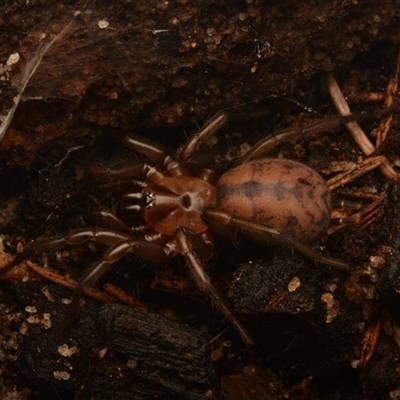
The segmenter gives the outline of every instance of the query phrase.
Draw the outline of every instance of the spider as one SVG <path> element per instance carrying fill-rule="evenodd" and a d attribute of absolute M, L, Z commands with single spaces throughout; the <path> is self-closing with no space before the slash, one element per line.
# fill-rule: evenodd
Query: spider
<path fill-rule="evenodd" d="M 75 309 L 84 286 L 91 286 L 114 264 L 129 252 L 144 259 L 158 263 L 164 263 L 173 256 L 182 255 L 185 259 L 190 272 L 200 289 L 208 295 L 216 307 L 237 331 L 246 344 L 251 345 L 252 339 L 246 330 L 231 312 L 211 282 L 203 266 L 213 256 L 214 238 L 209 226 L 223 225 L 249 234 L 251 238 L 263 242 L 274 242 L 291 247 L 324 264 L 347 270 L 347 264 L 315 253 L 308 245 L 318 241 L 327 231 L 333 204 L 328 187 L 322 177 L 308 166 L 288 159 L 268 159 L 263 157 L 280 142 L 294 139 L 337 127 L 342 123 L 366 116 L 331 117 L 302 128 L 291 128 L 280 131 L 259 141 L 240 159 L 237 166 L 225 173 L 217 181 L 211 163 L 203 161 L 199 148 L 206 138 L 213 134 L 232 117 L 228 112 L 219 112 L 209 120 L 188 139 L 178 156 L 170 155 L 163 147 L 144 138 L 127 135 L 121 138 L 125 146 L 145 156 L 147 161 L 133 159 L 108 168 L 95 164 L 90 167 L 93 174 L 108 181 L 108 189 L 124 189 L 121 195 L 124 202 L 115 213 L 102 211 L 98 212 L 108 228 L 80 228 L 63 235 L 34 242 L 28 246 L 0 271 L 0 275 L 18 264 L 33 253 L 43 253 L 57 250 L 70 245 L 79 245 L 90 240 L 108 247 L 102 258 L 82 275 L 70 308 Z M 135 224 L 131 222 L 137 214 L 141 216 L 141 223 Z"/>

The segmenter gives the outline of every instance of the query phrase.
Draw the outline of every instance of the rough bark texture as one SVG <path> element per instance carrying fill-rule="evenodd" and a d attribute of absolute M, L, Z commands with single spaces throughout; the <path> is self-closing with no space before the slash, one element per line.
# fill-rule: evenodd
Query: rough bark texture
<path fill-rule="evenodd" d="M 223 108 L 243 117 L 219 131 L 212 151 L 219 155 L 216 172 L 226 171 L 242 150 L 273 130 L 335 113 L 326 92 L 325 73 L 334 73 L 357 113 L 382 108 L 381 102 L 371 105 L 359 100 L 358 93 L 383 92 L 394 71 L 400 36 L 400 9 L 398 1 L 227 1 L 213 2 L 192 0 L 162 1 L 67 2 L 18 0 L 6 3 L 0 12 L 0 114 L 5 117 L 22 86 L 27 68 L 36 56 L 43 56 L 27 85 L 10 127 L 0 144 L 0 227 L 6 253 L 15 253 L 17 243 L 97 223 L 83 214 L 113 205 L 112 194 L 97 191 L 87 166 L 95 162 L 113 163 L 129 156 L 116 142 L 121 132 L 146 135 L 175 150 L 190 131 Z M 0 372 L 3 394 L 12 392 L 21 399 L 54 396 L 61 399 L 146 399 L 150 398 L 187 399 L 219 398 L 228 399 L 303 399 L 324 398 L 367 399 L 396 398 L 400 384 L 397 324 L 399 304 L 399 203 L 397 187 L 374 170 L 333 194 L 336 199 L 363 192 L 362 204 L 367 206 L 370 193 L 386 193 L 387 200 L 373 224 L 364 229 L 346 228 L 323 241 L 331 256 L 348 262 L 357 273 L 347 274 L 325 267 L 290 252 L 276 250 L 274 255 L 248 241 L 235 250 L 218 242 L 209 273 L 255 340 L 255 348 L 247 349 L 213 309 L 193 285 L 129 261 L 115 267 L 101 282 L 112 282 L 128 291 L 137 291 L 150 310 L 178 321 L 173 323 L 160 316 L 140 313 L 115 304 L 100 306 L 88 300 L 79 310 L 65 341 L 81 350 L 67 359 L 57 351 L 57 332 L 64 319 L 65 308 L 55 286 L 49 288 L 56 301 L 42 297 L 43 282 L 1 282 Z M 363 156 L 344 129 L 282 146 L 274 155 L 296 159 L 321 172 L 336 161 L 357 163 Z M 69 254 L 51 254 L 40 260 L 63 274 L 76 275 L 98 258 L 94 251 L 80 248 Z M 384 320 L 375 355 L 363 369 L 355 369 L 364 332 L 377 321 Z M 400 165 L 396 115 L 389 136 L 379 151 L 394 165 Z M 168 267 L 185 277 L 180 261 Z M 262 116 L 253 122 L 243 116 L 262 111 Z M 18 52 L 19 62 L 5 65 L 10 55 Z M 377 124 L 366 123 L 368 133 Z M 97 354 L 106 348 L 104 359 Z"/>
<path fill-rule="evenodd" d="M 176 2 L 156 1 L 118 2 L 106 8 L 102 3 L 70 2 L 64 5 L 57 1 L 32 2 L 16 1 L 4 7 L 0 43 L 3 64 L 12 53 L 19 52 L 21 60 L 11 72 L 11 81 L 3 82 L 5 97 L 5 112 L 21 79 L 16 70 L 23 72 L 25 64 L 56 35 L 63 31 L 62 36 L 48 49 L 41 64 L 29 83 L 24 97 L 42 100 L 23 103 L 13 125 L 16 138 L 12 137 L 25 151 L 15 161 L 26 166 L 36 151 L 58 139 L 58 143 L 92 134 L 100 127 L 126 129 L 171 127 L 205 120 L 218 110 L 233 107 L 273 95 L 283 95 L 306 87 L 311 77 L 331 71 L 352 61 L 356 55 L 368 51 L 374 44 L 389 41 L 395 44 L 400 42 L 397 26 L 400 11 L 397 1 L 371 2 L 345 2 L 341 1 L 296 3 L 292 1 L 262 2 L 227 2 L 182 1 Z M 109 21 L 109 26 L 101 29 L 98 22 Z"/>
<path fill-rule="evenodd" d="M 118 304 L 102 306 L 92 301 L 87 302 L 81 313 L 76 315 L 76 328 L 72 327 L 64 337 L 57 338 L 57 331 L 66 315 L 59 303 L 60 298 L 68 297 L 69 293 L 51 285 L 48 288 L 55 300 L 52 304 L 42 294 L 43 284 L 33 283 L 14 285 L 8 289 L 22 311 L 26 306 L 34 304 L 36 311 L 31 313 L 32 323 L 29 334 L 24 340 L 24 349 L 13 367 L 19 374 L 27 376 L 34 374 L 35 385 L 45 388 L 49 382 L 54 382 L 54 387 L 46 390 L 48 396 L 52 397 L 57 393 L 63 397 L 66 389 L 76 394 L 76 398 L 126 399 L 129 392 L 134 392 L 134 398 L 155 398 L 168 399 L 172 398 L 215 399 L 219 391 L 219 384 L 215 369 L 212 364 L 206 340 L 201 333 L 182 324 L 173 323 L 157 315 L 140 312 Z M 46 325 L 46 314 L 50 316 L 51 326 Z"/>

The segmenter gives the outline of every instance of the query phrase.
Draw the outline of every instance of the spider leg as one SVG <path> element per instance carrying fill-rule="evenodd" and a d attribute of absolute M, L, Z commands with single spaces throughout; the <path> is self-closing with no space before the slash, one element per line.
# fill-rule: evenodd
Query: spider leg
<path fill-rule="evenodd" d="M 111 212 L 107 211 L 97 211 L 92 213 L 93 216 L 104 221 L 107 225 L 109 227 L 112 229 L 128 234 L 132 232 L 132 230 L 131 226 L 122 221 L 118 216 Z"/>
<path fill-rule="evenodd" d="M 197 151 L 187 162 L 190 171 L 195 171 L 194 175 L 200 178 L 205 180 L 210 181 L 209 176 L 204 176 L 204 169 L 206 172 L 206 174 L 210 174 L 210 172 L 214 172 L 213 168 L 215 164 L 215 156 L 212 152 L 208 151 Z"/>
<path fill-rule="evenodd" d="M 269 135 L 252 146 L 246 154 L 239 159 L 239 165 L 255 159 L 259 159 L 264 157 L 274 149 L 280 142 L 289 141 L 310 136 L 320 132 L 338 128 L 343 124 L 353 121 L 359 121 L 367 118 L 371 118 L 371 115 L 365 114 L 351 114 L 353 115 L 339 116 L 334 116 L 300 127 L 292 127 L 281 130 Z"/>
<path fill-rule="evenodd" d="M 3 274 L 26 259 L 34 253 L 40 254 L 41 253 L 45 253 L 60 249 L 69 246 L 67 245 L 81 244 L 88 240 L 93 240 L 103 244 L 109 245 L 131 237 L 130 235 L 120 233 L 106 229 L 88 229 L 85 228 L 72 231 L 65 235 L 54 237 L 31 243 L 9 263 L 0 270 L 0 274 Z"/>
<path fill-rule="evenodd" d="M 0 269 L 0 276 L 8 271 L 28 258 L 35 253 L 41 253 L 49 251 L 53 249 L 58 249 L 66 246 L 65 240 L 63 236 L 42 240 L 41 242 L 28 244 L 22 252 L 17 254 L 12 261 L 7 264 Z"/>
<path fill-rule="evenodd" d="M 83 228 L 81 229 L 74 230 L 64 235 L 42 240 L 31 244 L 26 247 L 23 252 L 17 254 L 14 259 L 0 270 L 0 275 L 6 272 L 26 259 L 34 253 L 44 253 L 56 250 L 72 245 L 77 245 L 82 244 L 87 241 L 94 241 L 109 246 L 117 245 L 126 241 L 134 241 L 131 234 L 122 233 L 109 229 L 98 228 L 94 229 Z M 163 262 L 165 258 L 160 256 L 160 252 L 156 252 L 153 254 L 151 248 L 149 251 L 137 249 L 136 253 L 143 253 L 143 257 L 152 261 L 152 255 L 154 255 L 155 262 Z M 149 247 L 158 246 L 152 243 L 148 243 Z M 147 247 L 142 242 L 141 248 Z"/>
<path fill-rule="evenodd" d="M 223 112 L 219 112 L 213 116 L 213 117 L 206 121 L 202 128 L 194 132 L 188 140 L 185 145 L 180 155 L 180 159 L 185 162 L 188 162 L 191 157 L 196 153 L 200 146 L 203 141 L 208 137 L 213 134 L 221 127 L 226 123 L 229 118 L 227 113 Z"/>
<path fill-rule="evenodd" d="M 178 246 L 180 252 L 184 257 L 190 270 L 191 274 L 194 278 L 199 288 L 208 295 L 217 308 L 228 320 L 237 331 L 243 340 L 247 345 L 251 345 L 254 343 L 246 330 L 235 317 L 220 297 L 217 291 L 214 287 L 205 271 L 202 260 L 197 255 L 193 248 L 194 247 L 191 240 L 191 231 L 182 227 L 176 231 L 175 236 Z"/>
<path fill-rule="evenodd" d="M 72 231 L 64 236 L 66 243 L 70 245 L 77 245 L 82 244 L 87 241 L 92 241 L 107 245 L 113 246 L 104 254 L 103 259 L 109 262 L 114 263 L 120 259 L 126 252 L 132 252 L 145 259 L 156 263 L 162 263 L 167 261 L 168 259 L 167 251 L 160 245 L 144 240 L 137 240 L 132 237 L 132 235 L 122 233 L 107 229 L 84 229 Z"/>
<path fill-rule="evenodd" d="M 310 248 L 287 235 L 277 229 L 241 218 L 237 218 L 225 212 L 213 210 L 205 210 L 203 214 L 204 217 L 226 226 L 237 228 L 250 235 L 260 242 L 271 242 L 280 243 L 286 246 L 291 247 L 299 251 L 318 262 L 343 270 L 349 270 L 350 268 L 346 263 L 319 255 Z"/>
<path fill-rule="evenodd" d="M 123 143 L 128 147 L 135 151 L 144 155 L 155 162 L 160 164 L 166 167 L 169 173 L 169 176 L 190 175 L 189 171 L 181 160 L 169 154 L 164 147 L 149 140 L 142 137 L 138 137 L 133 135 L 127 135 L 123 137 Z M 150 171 L 151 175 L 145 170 L 147 177 L 150 181 L 155 182 L 157 177 L 153 177 L 154 172 Z M 158 170 L 156 171 L 159 173 L 162 171 Z"/>
<path fill-rule="evenodd" d="M 77 288 L 74 293 L 71 302 L 65 321 L 58 334 L 59 339 L 64 333 L 71 321 L 75 312 L 83 292 L 83 288 L 93 286 L 96 282 L 108 269 L 125 255 L 128 253 L 133 253 L 144 259 L 154 262 L 166 262 L 169 257 L 169 253 L 168 249 L 160 245 L 142 240 L 135 240 L 131 238 L 119 242 L 106 251 L 101 260 L 95 264 L 79 279 Z M 90 235 L 88 231 L 87 240 L 93 240 L 93 238 L 89 238 Z"/>
<path fill-rule="evenodd" d="M 345 200 L 333 199 L 331 202 L 334 210 L 344 210 L 348 211 L 353 210 L 358 210 L 362 207 L 361 203 L 352 201 Z M 337 225 L 352 225 L 359 224 L 361 217 L 354 215 L 346 217 L 331 217 L 330 222 L 330 226 Z"/>
<path fill-rule="evenodd" d="M 127 178 L 139 176 L 144 176 L 153 183 L 160 179 L 166 177 L 171 176 L 158 167 L 152 166 L 141 160 L 134 159 L 132 160 L 128 160 L 110 167 L 106 167 L 99 164 L 95 164 L 91 165 L 90 170 L 93 174 L 105 180 L 126 180 Z"/>
<path fill-rule="evenodd" d="M 155 162 L 160 164 L 164 164 L 166 159 L 170 157 L 169 154 L 163 146 L 157 143 L 155 143 L 145 138 L 132 135 L 125 135 L 122 139 L 123 144 L 127 147 L 131 149 L 144 155 Z"/>
<path fill-rule="evenodd" d="M 103 179 L 111 180 L 112 179 L 124 179 L 136 176 L 144 175 L 147 164 L 141 160 L 135 159 L 119 163 L 110 167 L 106 167 L 100 164 L 92 164 L 90 167 L 90 171 L 95 175 Z"/>
<path fill-rule="evenodd" d="M 220 112 L 206 122 L 200 130 L 194 132 L 191 137 L 187 142 L 178 158 L 171 156 L 162 145 L 153 142 L 145 138 L 132 135 L 125 135 L 122 140 L 125 146 L 135 151 L 144 155 L 155 162 L 166 167 L 170 176 L 191 175 L 185 164 L 189 164 L 191 168 L 199 169 L 202 168 L 209 168 L 214 162 L 214 157 L 207 153 L 198 152 L 199 146 L 208 136 L 212 134 L 224 124 L 228 120 L 228 116 L 225 112 Z M 140 171 L 140 160 L 134 160 L 121 163 L 120 167 L 115 168 L 115 175 L 113 171 L 112 176 L 115 177 L 119 174 L 123 177 L 127 177 L 128 170 Z M 94 172 L 102 175 L 110 173 L 97 167 Z M 138 174 L 134 173 L 131 177 Z"/>
<path fill-rule="evenodd" d="M 118 216 L 111 212 L 107 211 L 97 211 L 92 213 L 94 217 L 102 220 L 106 223 L 108 227 L 119 232 L 123 232 L 130 235 L 142 236 L 148 233 L 152 230 L 151 226 L 145 224 L 141 224 L 136 226 L 132 226 L 128 224 L 121 220 Z M 122 211 L 129 211 L 128 206 L 126 208 L 122 208 Z"/>
<path fill-rule="evenodd" d="M 332 202 L 332 207 L 335 209 L 355 210 L 358 210 L 362 208 L 362 207 L 361 203 L 353 201 L 345 200 L 339 199 L 341 200 L 335 199 L 333 199 Z"/>

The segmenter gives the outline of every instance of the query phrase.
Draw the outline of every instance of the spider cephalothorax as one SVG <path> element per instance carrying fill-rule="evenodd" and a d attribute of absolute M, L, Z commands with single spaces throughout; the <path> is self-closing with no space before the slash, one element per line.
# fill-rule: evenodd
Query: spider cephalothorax
<path fill-rule="evenodd" d="M 111 168 L 94 165 L 90 168 L 96 176 L 115 183 L 114 187 L 127 188 L 122 195 L 123 203 L 116 213 L 98 212 L 108 228 L 86 228 L 74 230 L 64 235 L 39 241 L 29 246 L 0 271 L 3 273 L 29 256 L 32 252 L 48 252 L 70 245 L 77 245 L 91 240 L 108 247 L 102 258 L 81 277 L 74 299 L 76 304 L 84 286 L 91 286 L 111 266 L 129 252 L 154 262 L 164 262 L 176 255 L 181 255 L 185 258 L 191 274 L 201 290 L 207 294 L 219 310 L 237 330 L 246 343 L 252 343 L 250 336 L 229 310 L 210 281 L 203 264 L 213 256 L 214 238 L 209 227 L 211 221 L 214 228 L 222 225 L 241 230 L 261 242 L 276 242 L 292 247 L 321 262 L 339 268 L 348 269 L 345 263 L 321 256 L 306 246 L 317 241 L 325 233 L 329 223 L 332 206 L 328 187 L 319 174 L 307 166 L 291 160 L 273 159 L 261 159 L 278 141 L 288 140 L 334 127 L 355 117 L 334 117 L 302 129 L 285 130 L 260 141 L 240 160 L 239 165 L 215 180 L 212 166 L 196 161 L 200 144 L 226 122 L 228 114 L 219 112 L 189 139 L 178 156 L 170 156 L 164 148 L 143 138 L 126 136 L 122 139 L 126 146 L 148 158 L 148 162 L 135 159 L 124 162 Z M 141 213 L 142 223 L 133 224 L 133 214 Z"/>

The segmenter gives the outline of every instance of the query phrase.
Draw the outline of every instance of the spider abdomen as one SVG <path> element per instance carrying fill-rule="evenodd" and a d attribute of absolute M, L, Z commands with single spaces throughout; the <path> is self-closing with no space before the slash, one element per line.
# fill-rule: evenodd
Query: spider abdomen
<path fill-rule="evenodd" d="M 218 208 L 234 216 L 246 219 L 275 228 L 304 244 L 312 243 L 321 238 L 328 228 L 331 214 L 331 199 L 329 190 L 325 181 L 318 173 L 306 165 L 288 159 L 264 159 L 243 164 L 226 172 L 217 182 Z"/>

